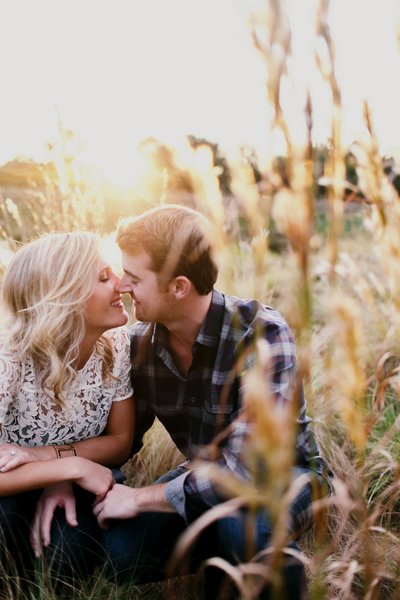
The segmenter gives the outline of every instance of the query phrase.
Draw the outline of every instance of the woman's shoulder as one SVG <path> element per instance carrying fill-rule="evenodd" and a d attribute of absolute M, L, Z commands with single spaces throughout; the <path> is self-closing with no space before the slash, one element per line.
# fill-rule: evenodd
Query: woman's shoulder
<path fill-rule="evenodd" d="M 124 326 L 109 330 L 104 334 L 111 344 L 113 351 L 117 353 L 126 352 L 130 345 L 130 338 L 128 329 Z"/>
<path fill-rule="evenodd" d="M 128 329 L 125 327 L 118 327 L 120 328 L 113 329 L 106 332 L 107 337 L 112 346 L 113 362 L 113 373 L 116 377 L 120 377 L 121 372 L 126 370 L 128 364 L 130 368 L 130 339 Z"/>
<path fill-rule="evenodd" d="M 13 384 L 19 382 L 20 385 L 26 372 L 26 365 L 23 369 L 23 364 L 21 358 L 15 349 L 10 348 L 8 344 L 4 343 L 0 343 L 0 371 L 2 388 L 3 385 L 11 386 L 9 390 L 14 389 Z"/>
<path fill-rule="evenodd" d="M 4 338 L 2 340 L 0 337 L 0 360 L 7 361 L 17 362 L 21 362 L 18 352 L 14 349 L 12 347 Z"/>

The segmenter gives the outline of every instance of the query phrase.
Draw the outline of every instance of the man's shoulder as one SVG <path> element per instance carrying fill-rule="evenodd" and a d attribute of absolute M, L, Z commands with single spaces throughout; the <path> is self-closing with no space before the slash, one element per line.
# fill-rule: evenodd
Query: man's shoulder
<path fill-rule="evenodd" d="M 229 316 L 225 320 L 226 339 L 233 343 L 237 349 L 246 348 L 262 337 L 269 345 L 270 351 L 276 358 L 288 360 L 292 364 L 295 354 L 295 342 L 293 333 L 282 314 L 277 310 L 255 299 L 245 299 L 227 295 L 225 299 L 225 308 Z M 250 362 L 252 358 L 248 355 Z"/>
<path fill-rule="evenodd" d="M 231 317 L 233 321 L 239 320 L 247 327 L 253 328 L 265 325 L 279 328 L 288 329 L 289 327 L 284 317 L 278 310 L 255 299 L 245 299 L 234 296 L 225 295 L 225 306 L 226 310 Z"/>

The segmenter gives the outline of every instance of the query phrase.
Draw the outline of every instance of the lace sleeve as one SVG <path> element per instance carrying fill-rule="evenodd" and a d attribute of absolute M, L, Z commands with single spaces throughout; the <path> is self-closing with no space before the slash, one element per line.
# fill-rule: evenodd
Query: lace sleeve
<path fill-rule="evenodd" d="M 10 404 L 18 392 L 22 384 L 21 378 L 22 376 L 22 365 L 15 355 L 3 348 L 0 348 L 0 424 L 4 424 L 4 418 Z"/>
<path fill-rule="evenodd" d="M 131 380 L 130 340 L 128 331 L 124 326 L 111 331 L 110 334 L 111 343 L 113 344 L 114 362 L 113 375 L 118 379 L 115 383 L 115 393 L 113 399 L 113 401 L 123 400 L 132 396 L 133 392 Z"/>

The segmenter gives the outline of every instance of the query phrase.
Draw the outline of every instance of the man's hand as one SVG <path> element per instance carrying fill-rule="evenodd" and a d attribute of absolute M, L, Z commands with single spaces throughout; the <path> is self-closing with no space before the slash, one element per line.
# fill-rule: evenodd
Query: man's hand
<path fill-rule="evenodd" d="M 132 518 L 143 512 L 175 512 L 174 508 L 166 501 L 164 493 L 165 493 L 166 484 L 154 484 L 150 486 L 139 488 L 133 488 L 126 485 L 116 484 L 107 494 L 104 499 L 96 500 L 93 510 L 99 524 L 103 529 L 107 529 L 107 521 L 110 519 L 127 519 Z"/>
<path fill-rule="evenodd" d="M 99 524 L 103 529 L 107 529 L 107 521 L 110 519 L 126 519 L 134 517 L 140 512 L 137 503 L 137 494 L 138 490 L 121 484 L 115 484 L 111 490 L 107 494 L 104 499 L 98 502 L 94 506 L 93 511 L 97 519 Z"/>
<path fill-rule="evenodd" d="M 76 508 L 75 498 L 71 482 L 51 486 L 45 489 L 38 501 L 34 518 L 31 525 L 30 536 L 30 541 L 36 557 L 40 557 L 42 553 L 42 547 L 50 544 L 50 537 L 51 525 L 55 511 L 57 507 L 63 508 L 65 512 L 65 517 L 68 524 L 73 527 L 77 527 Z"/>

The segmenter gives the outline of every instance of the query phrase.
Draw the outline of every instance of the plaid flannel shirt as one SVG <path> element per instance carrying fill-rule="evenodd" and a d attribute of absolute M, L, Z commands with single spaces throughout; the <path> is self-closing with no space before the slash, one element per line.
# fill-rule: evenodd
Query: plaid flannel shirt
<path fill-rule="evenodd" d="M 193 362 L 186 376 L 179 372 L 167 347 L 167 330 L 161 324 L 136 322 L 131 328 L 132 380 L 136 405 L 134 453 L 140 449 L 144 433 L 149 429 L 156 417 L 162 422 L 176 445 L 188 461 L 161 477 L 157 482 L 167 482 L 166 495 L 168 501 L 185 520 L 189 521 L 220 501 L 221 497 L 202 466 L 193 468 L 191 463 L 195 458 L 207 456 L 206 449 L 211 447 L 216 435 L 227 430 L 218 446 L 217 464 L 243 479 L 249 476 L 242 456 L 249 425 L 244 419 L 240 419 L 243 410 L 241 374 L 254 362 L 253 344 L 260 335 L 268 342 L 273 364 L 270 385 L 277 403 L 292 401 L 296 367 L 295 346 L 292 334 L 286 322 L 277 311 L 254 300 L 244 300 L 222 294 L 214 289 L 210 307 L 193 347 Z M 323 465 L 312 433 L 303 395 L 301 394 L 298 415 L 298 432 L 296 448 L 296 465 L 311 466 L 317 473 L 321 473 Z"/>

